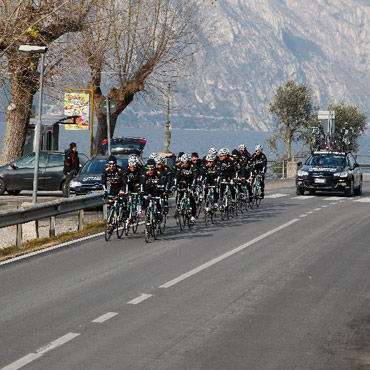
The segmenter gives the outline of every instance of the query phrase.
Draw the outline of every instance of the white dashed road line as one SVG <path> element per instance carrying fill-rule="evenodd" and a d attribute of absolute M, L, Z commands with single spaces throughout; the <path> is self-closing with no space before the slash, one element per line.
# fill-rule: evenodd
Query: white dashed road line
<path fill-rule="evenodd" d="M 196 274 L 229 257 L 245 249 L 254 244 L 283 229 L 284 229 L 300 220 L 298 219 L 294 219 L 290 221 L 257 237 L 246 243 L 218 257 L 209 261 L 186 273 L 181 275 L 180 276 L 169 281 L 158 287 L 161 288 L 167 288 L 171 287 L 180 282 Z"/>
<path fill-rule="evenodd" d="M 267 194 L 263 197 L 266 199 L 272 199 L 284 197 L 288 196 L 289 194 L 276 193 L 274 194 Z"/>
<path fill-rule="evenodd" d="M 140 296 L 126 303 L 129 304 L 135 305 L 140 303 L 153 296 L 154 295 L 148 294 L 141 294 Z"/>
<path fill-rule="evenodd" d="M 102 323 L 112 318 L 117 315 L 119 314 L 115 312 L 109 312 L 99 317 L 92 321 L 94 323 Z"/>
<path fill-rule="evenodd" d="M 363 198 L 355 199 L 354 202 L 369 203 L 370 203 L 370 197 L 365 197 Z"/>
<path fill-rule="evenodd" d="M 35 353 L 31 353 L 27 355 L 0 370 L 16 370 L 28 364 L 41 357 L 46 353 L 58 347 L 63 345 L 68 342 L 80 335 L 79 333 L 69 333 L 54 341 L 36 351 Z"/>

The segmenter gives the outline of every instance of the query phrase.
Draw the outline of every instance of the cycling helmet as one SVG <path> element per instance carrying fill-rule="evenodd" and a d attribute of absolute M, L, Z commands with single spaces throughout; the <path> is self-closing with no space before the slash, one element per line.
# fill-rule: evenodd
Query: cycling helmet
<path fill-rule="evenodd" d="M 189 155 L 185 153 L 186 154 L 184 154 L 180 157 L 180 161 L 183 163 L 186 163 L 190 161 L 191 159 Z"/>
<path fill-rule="evenodd" d="M 261 153 L 263 149 L 262 145 L 256 145 L 255 147 L 255 151 L 260 151 Z"/>
<path fill-rule="evenodd" d="M 239 157 L 239 153 L 238 150 L 234 149 L 232 152 L 232 157 L 237 158 Z"/>
<path fill-rule="evenodd" d="M 158 154 L 154 160 L 155 160 L 156 165 L 163 164 L 165 163 L 165 158 L 162 156 Z"/>
<path fill-rule="evenodd" d="M 109 156 L 108 160 L 108 164 L 111 165 L 115 165 L 117 164 L 117 160 L 115 156 L 111 155 L 112 156 Z"/>
<path fill-rule="evenodd" d="M 217 149 L 213 148 L 210 148 L 208 152 L 208 154 L 216 156 L 217 154 Z"/>
<path fill-rule="evenodd" d="M 218 154 L 219 154 L 220 157 L 227 155 L 229 155 L 229 153 L 230 153 L 228 148 L 224 148 L 220 149 Z"/>
<path fill-rule="evenodd" d="M 150 154 L 148 159 L 153 159 L 153 160 L 157 157 L 157 153 L 155 152 L 154 152 Z"/>
<path fill-rule="evenodd" d="M 138 157 L 135 155 L 130 155 L 128 159 L 128 166 L 132 166 L 134 167 L 138 165 Z"/>
<path fill-rule="evenodd" d="M 151 170 L 155 169 L 155 163 L 154 159 L 148 159 L 148 160 L 145 167 L 147 170 Z"/>
<path fill-rule="evenodd" d="M 238 148 L 239 152 L 241 150 L 245 151 L 246 149 L 246 145 L 244 144 L 240 144 Z"/>
<path fill-rule="evenodd" d="M 206 157 L 206 161 L 209 162 L 214 162 L 216 158 L 216 156 L 211 154 L 208 154 Z"/>

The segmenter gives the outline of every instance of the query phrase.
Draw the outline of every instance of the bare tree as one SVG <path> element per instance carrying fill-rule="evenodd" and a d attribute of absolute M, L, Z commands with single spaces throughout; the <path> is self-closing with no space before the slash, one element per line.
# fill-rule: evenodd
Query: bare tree
<path fill-rule="evenodd" d="M 199 39 L 200 33 L 201 17 L 200 12 L 203 2 L 196 0 L 187 1 L 179 0 L 110 0 L 105 6 L 95 13 L 96 18 L 94 22 L 80 34 L 75 36 L 90 72 L 90 79 L 87 86 L 94 91 L 94 107 L 98 122 L 98 126 L 95 138 L 95 153 L 100 153 L 102 140 L 107 138 L 106 116 L 99 111 L 99 106 L 104 97 L 103 88 L 107 91 L 106 95 L 116 103 L 116 110 L 110 117 L 112 136 L 118 117 L 133 100 L 136 93 L 150 93 L 166 91 L 168 82 L 181 75 L 186 69 L 194 52 L 201 44 Z"/>
<path fill-rule="evenodd" d="M 25 139 L 26 127 L 29 121 L 33 98 L 39 87 L 39 78 L 38 67 L 40 58 L 38 54 L 23 56 L 18 51 L 19 45 L 26 44 L 49 46 L 56 40 L 67 33 L 81 31 L 86 20 L 91 7 L 95 0 L 2 0 L 0 7 L 0 59 L 7 72 L 7 76 L 1 76 L 9 88 L 9 102 L 6 113 L 7 121 L 7 126 L 0 163 L 6 163 L 21 156 Z M 5 72 L 3 67 L 2 72 Z"/>

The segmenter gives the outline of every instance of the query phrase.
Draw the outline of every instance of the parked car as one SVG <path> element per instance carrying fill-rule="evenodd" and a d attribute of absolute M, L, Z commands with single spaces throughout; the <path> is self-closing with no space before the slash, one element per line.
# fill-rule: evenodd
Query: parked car
<path fill-rule="evenodd" d="M 4 194 L 5 190 L 10 195 L 17 195 L 23 190 L 33 190 L 33 186 L 35 159 L 35 153 L 33 152 L 14 161 L 6 165 L 0 167 L 0 195 Z M 43 191 L 57 191 L 62 189 L 66 177 L 63 172 L 65 152 L 53 151 L 40 151 L 38 181 L 38 190 Z M 80 162 L 82 166 L 86 163 L 89 158 L 84 153 L 79 153 Z"/>
<path fill-rule="evenodd" d="M 143 150 L 147 140 L 145 138 L 131 137 L 116 137 L 111 139 L 111 155 L 124 155 L 137 154 L 138 156 L 142 156 Z M 104 140 L 102 143 L 103 147 L 103 154 L 108 156 L 108 140 Z"/>
<path fill-rule="evenodd" d="M 326 151 L 316 151 L 306 161 L 304 165 L 298 170 L 296 178 L 296 187 L 297 195 L 303 195 L 306 190 L 312 195 L 317 191 L 335 191 L 344 192 L 344 195 L 350 197 L 354 195 L 360 195 L 362 191 L 362 185 L 363 175 L 360 167 L 351 153 Z"/>
<path fill-rule="evenodd" d="M 103 190 L 101 179 L 102 174 L 104 169 L 106 168 L 109 156 L 95 156 L 88 161 L 85 165 L 81 171 L 70 183 L 70 193 L 72 194 L 81 195 L 90 193 L 96 191 Z M 128 156 L 116 156 L 117 160 L 117 165 L 125 169 L 127 168 L 128 164 Z"/>

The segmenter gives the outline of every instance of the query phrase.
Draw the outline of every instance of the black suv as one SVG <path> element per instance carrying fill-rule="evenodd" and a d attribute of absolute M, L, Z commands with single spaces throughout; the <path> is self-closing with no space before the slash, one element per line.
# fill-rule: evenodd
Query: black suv
<path fill-rule="evenodd" d="M 337 191 L 344 192 L 344 195 L 350 197 L 354 195 L 360 195 L 362 191 L 362 183 L 363 175 L 359 165 L 351 153 L 328 151 L 316 151 L 311 154 L 302 167 L 298 170 L 296 178 L 296 189 L 297 195 L 303 195 L 307 190 L 311 195 L 318 191 Z"/>
<path fill-rule="evenodd" d="M 108 143 L 105 139 L 102 144 L 105 155 L 93 157 L 88 161 L 82 170 L 70 183 L 70 191 L 72 194 L 81 195 L 87 194 L 95 191 L 99 191 L 103 189 L 101 181 L 101 176 L 107 164 L 109 156 L 108 155 Z M 111 138 L 111 153 L 116 157 L 118 166 L 122 167 L 124 171 L 128 165 L 128 159 L 131 154 L 136 154 L 139 158 L 139 163 L 143 166 L 142 152 L 146 143 L 146 139 L 133 137 L 123 137 L 119 138 Z"/>

